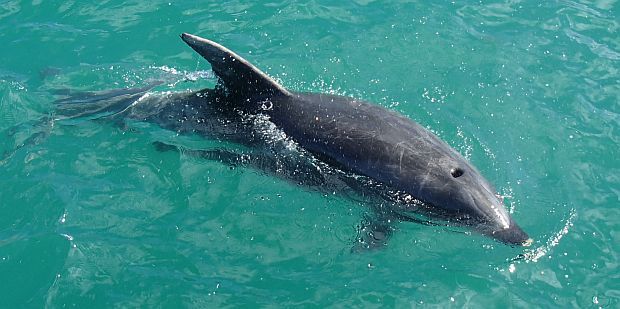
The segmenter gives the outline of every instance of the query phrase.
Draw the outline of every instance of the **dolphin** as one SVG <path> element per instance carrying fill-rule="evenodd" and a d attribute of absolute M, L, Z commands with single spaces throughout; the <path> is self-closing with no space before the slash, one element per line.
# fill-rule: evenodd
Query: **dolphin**
<path fill-rule="evenodd" d="M 160 150 L 174 150 L 230 164 L 239 164 L 265 170 L 306 186 L 322 188 L 326 191 L 350 189 L 372 193 L 391 202 L 387 207 L 375 207 L 381 218 L 362 227 L 369 246 L 385 241 L 391 233 L 393 221 L 432 222 L 416 220 L 416 214 L 466 227 L 511 246 L 529 246 L 533 241 L 519 226 L 507 211 L 494 188 L 475 167 L 441 139 L 414 121 L 392 110 L 355 98 L 319 93 L 294 92 L 287 89 L 239 55 L 216 42 L 184 32 L 180 38 L 208 62 L 218 79 L 218 84 L 212 89 L 204 89 L 187 93 L 175 93 L 157 97 L 148 92 L 154 85 L 139 89 L 117 91 L 113 94 L 89 94 L 86 100 L 73 97 L 58 101 L 59 113 L 71 118 L 95 119 L 116 116 L 152 122 L 181 133 L 192 133 L 245 146 L 249 149 L 270 149 L 256 156 L 223 149 L 197 150 L 156 142 L 155 146 Z M 296 147 L 288 147 L 281 142 L 274 148 L 274 132 L 278 132 Z"/>
<path fill-rule="evenodd" d="M 299 93 L 288 90 L 240 56 L 216 42 L 183 32 L 181 39 L 209 62 L 231 101 L 236 103 L 235 108 L 245 113 L 259 113 L 264 115 L 287 135 L 302 147 L 327 162 L 333 162 L 342 168 L 378 181 L 398 191 L 405 192 L 429 205 L 431 213 L 471 227 L 483 234 L 505 243 L 515 245 L 529 245 L 532 241 L 508 213 L 493 187 L 480 173 L 477 169 L 441 139 L 414 121 L 386 108 L 355 98 L 317 93 Z"/>

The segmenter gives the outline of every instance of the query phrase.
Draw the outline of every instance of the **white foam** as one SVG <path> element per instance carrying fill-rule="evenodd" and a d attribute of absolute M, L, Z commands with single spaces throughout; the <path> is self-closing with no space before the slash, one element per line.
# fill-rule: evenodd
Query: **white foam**
<path fill-rule="evenodd" d="M 560 230 L 554 234 L 548 239 L 546 243 L 541 246 L 530 251 L 525 252 L 523 255 L 526 262 L 537 262 L 541 258 L 545 256 L 550 252 L 552 248 L 558 245 L 560 241 L 569 231 L 572 226 L 574 221 L 576 217 L 576 213 L 575 209 L 571 209 L 569 217 L 566 221 L 564 226 Z"/>

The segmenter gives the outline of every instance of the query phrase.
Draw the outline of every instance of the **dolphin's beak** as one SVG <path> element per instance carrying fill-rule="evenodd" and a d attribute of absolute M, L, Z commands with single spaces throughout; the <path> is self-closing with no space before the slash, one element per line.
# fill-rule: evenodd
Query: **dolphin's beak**
<path fill-rule="evenodd" d="M 501 242 L 514 246 L 529 246 L 533 243 L 533 239 L 528 236 L 516 223 L 512 222 L 508 228 L 487 232 L 485 234 Z"/>
<path fill-rule="evenodd" d="M 486 218 L 486 222 L 480 223 L 479 230 L 483 234 L 495 239 L 505 244 L 512 246 L 528 246 L 532 244 L 533 240 L 521 228 L 507 211 L 503 203 L 503 198 L 498 197 L 491 185 L 480 175 L 478 181 L 481 185 L 479 190 L 474 192 L 470 195 L 476 210 L 480 212 L 482 218 Z"/>

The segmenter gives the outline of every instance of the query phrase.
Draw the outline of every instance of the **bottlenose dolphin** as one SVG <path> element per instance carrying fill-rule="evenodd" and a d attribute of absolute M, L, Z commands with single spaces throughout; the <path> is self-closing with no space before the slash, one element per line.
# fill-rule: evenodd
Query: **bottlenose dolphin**
<path fill-rule="evenodd" d="M 240 56 L 218 43 L 185 32 L 180 38 L 210 63 L 213 71 L 218 78 L 217 87 L 188 93 L 176 93 L 157 97 L 148 92 L 149 88 L 121 91 L 114 94 L 92 94 L 85 100 L 71 96 L 58 102 L 59 114 L 72 118 L 97 118 L 115 116 L 152 122 L 181 133 L 194 133 L 247 146 L 251 149 L 269 149 L 261 154 L 253 155 L 223 149 L 195 150 L 159 142 L 154 145 L 161 150 L 174 150 L 230 164 L 242 164 L 270 172 L 306 186 L 324 188 L 328 191 L 352 189 L 372 193 L 390 201 L 389 205 L 376 208 L 380 218 L 364 226 L 367 246 L 373 246 L 386 240 L 392 230 L 393 221 L 419 221 L 413 214 L 422 214 L 431 218 L 438 218 L 459 226 L 465 226 L 509 245 L 529 245 L 532 241 L 507 212 L 495 189 L 466 159 L 431 132 L 410 119 L 383 107 L 355 98 L 317 93 L 301 93 L 288 90 Z M 274 132 L 278 132 L 295 147 L 273 142 Z"/>
<path fill-rule="evenodd" d="M 303 148 L 329 162 L 334 162 L 343 168 L 379 181 L 395 189 L 409 194 L 432 206 L 432 213 L 472 227 L 482 233 L 507 244 L 529 244 L 531 240 L 512 218 L 496 195 L 496 190 L 468 161 L 435 135 L 415 122 L 397 113 L 376 105 L 355 98 L 323 94 L 291 92 L 241 57 L 218 43 L 185 33 L 180 36 L 187 44 L 210 63 L 232 102 L 237 102 L 235 108 L 246 113 L 259 113 L 264 115 Z"/>

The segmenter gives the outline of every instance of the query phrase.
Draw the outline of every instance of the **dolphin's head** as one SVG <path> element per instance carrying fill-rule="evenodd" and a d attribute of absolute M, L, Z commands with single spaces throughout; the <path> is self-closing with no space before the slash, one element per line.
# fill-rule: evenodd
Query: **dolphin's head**
<path fill-rule="evenodd" d="M 448 147 L 445 153 L 432 162 L 427 162 L 426 173 L 417 176 L 412 185 L 410 182 L 410 192 L 417 192 L 416 196 L 425 202 L 431 205 L 431 214 L 447 219 L 460 225 L 468 226 L 481 233 L 507 244 L 529 246 L 532 240 L 518 225 L 509 214 L 492 185 L 470 164 L 460 155 Z"/>

